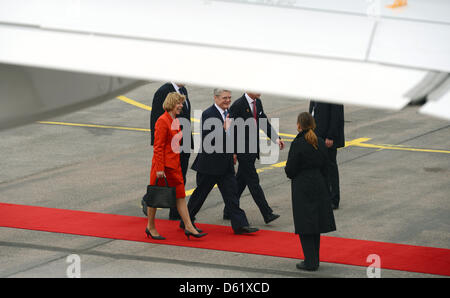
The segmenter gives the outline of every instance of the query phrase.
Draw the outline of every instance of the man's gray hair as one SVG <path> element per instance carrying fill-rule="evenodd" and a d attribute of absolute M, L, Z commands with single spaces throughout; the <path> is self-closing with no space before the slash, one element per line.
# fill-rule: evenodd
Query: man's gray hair
<path fill-rule="evenodd" d="M 223 92 L 230 92 L 231 94 L 231 91 L 226 89 L 219 88 L 215 88 L 213 92 L 214 94 L 214 96 L 221 96 L 219 95 Z"/>

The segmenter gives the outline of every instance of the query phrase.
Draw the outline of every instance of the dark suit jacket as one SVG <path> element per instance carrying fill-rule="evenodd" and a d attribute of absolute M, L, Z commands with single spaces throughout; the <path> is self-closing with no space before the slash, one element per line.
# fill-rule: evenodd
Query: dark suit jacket
<path fill-rule="evenodd" d="M 171 82 L 166 83 L 159 88 L 154 95 L 153 99 L 150 119 L 151 141 L 151 145 L 154 146 L 154 130 L 156 122 L 160 116 L 164 114 L 163 104 L 166 97 L 170 92 L 176 92 L 176 91 Z M 187 91 L 185 87 L 181 87 L 180 90 L 185 94 L 186 98 L 186 102 L 188 103 L 188 107 L 184 103 L 182 112 L 176 118 L 186 118 L 191 124 L 191 104 L 189 100 Z M 186 135 L 186 130 L 184 131 L 182 145 L 184 140 L 190 136 L 191 140 L 191 149 L 194 149 L 193 137 L 191 128 L 191 133 Z"/>
<path fill-rule="evenodd" d="M 345 147 L 344 127 L 344 109 L 343 105 L 325 103 L 310 101 L 309 112 L 311 113 L 315 103 L 316 107 L 314 110 L 314 118 L 316 123 L 316 127 L 315 131 L 318 136 L 324 139 L 328 138 L 329 139 L 333 140 L 333 148 Z"/>
<path fill-rule="evenodd" d="M 227 137 L 229 142 L 230 135 L 226 133 L 223 127 L 223 119 L 218 109 L 213 105 L 207 109 L 202 113 L 201 126 L 201 139 L 202 141 L 200 149 L 201 150 L 198 154 L 192 166 L 192 169 L 203 174 L 212 175 L 223 175 L 227 173 L 234 173 L 233 153 L 227 153 L 226 149 Z M 216 131 L 220 132 L 223 142 L 223 146 L 222 150 L 216 150 L 210 153 L 205 152 L 204 143 L 216 145 L 217 137 L 207 136 Z M 205 122 L 210 118 L 215 118 L 221 120 L 221 127 L 217 128 L 213 126 L 211 129 L 206 129 Z M 205 137 L 208 140 L 205 142 Z"/>
<path fill-rule="evenodd" d="M 239 142 L 245 142 L 245 154 L 256 154 L 259 159 L 260 148 L 259 139 L 259 132 L 260 128 L 259 123 L 259 119 L 267 119 L 267 127 L 262 127 L 267 136 L 274 142 L 279 138 L 277 132 L 273 129 L 264 112 L 261 100 L 256 98 L 257 121 L 256 140 L 256 152 L 250 152 L 253 150 L 249 150 L 255 145 L 250 146 L 251 142 L 253 141 L 255 136 L 251 134 L 250 127 L 246 126 L 244 133 L 244 137 L 242 140 L 242 131 L 239 131 L 237 126 L 234 131 L 235 141 L 235 152 L 238 152 Z M 247 119 L 254 118 L 252 110 L 244 94 L 233 103 L 230 108 L 230 117 L 236 120 L 240 118 L 246 121 Z"/>

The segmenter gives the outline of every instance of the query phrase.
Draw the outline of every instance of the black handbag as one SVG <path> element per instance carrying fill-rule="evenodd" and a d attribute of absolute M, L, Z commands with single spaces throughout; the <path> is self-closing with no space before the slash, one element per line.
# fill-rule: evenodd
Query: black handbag
<path fill-rule="evenodd" d="M 157 208 L 171 208 L 176 207 L 176 187 L 168 187 L 168 182 L 166 177 L 164 177 L 167 186 L 157 186 L 159 178 L 156 179 L 155 185 L 147 185 L 147 192 L 143 198 L 144 201 L 148 207 Z"/>

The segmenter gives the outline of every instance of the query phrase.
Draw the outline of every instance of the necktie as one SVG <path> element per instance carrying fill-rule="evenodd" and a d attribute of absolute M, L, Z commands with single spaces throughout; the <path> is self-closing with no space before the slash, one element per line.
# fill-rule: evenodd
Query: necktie
<path fill-rule="evenodd" d="M 223 113 L 224 119 L 224 127 L 226 131 L 227 135 L 231 134 L 230 133 L 230 130 L 228 126 L 227 128 L 226 120 L 228 113 L 228 112 L 226 109 Z"/>
<path fill-rule="evenodd" d="M 253 100 L 252 105 L 253 103 L 253 114 L 255 121 L 257 120 L 257 116 L 256 105 L 256 100 Z"/>

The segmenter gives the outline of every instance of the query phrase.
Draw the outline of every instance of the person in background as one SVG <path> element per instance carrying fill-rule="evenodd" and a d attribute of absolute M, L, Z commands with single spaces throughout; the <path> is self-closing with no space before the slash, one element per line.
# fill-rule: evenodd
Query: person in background
<path fill-rule="evenodd" d="M 315 130 L 315 133 L 324 140 L 327 148 L 328 156 L 330 161 L 327 180 L 330 191 L 332 205 L 333 209 L 339 209 L 340 197 L 339 174 L 337 162 L 337 148 L 345 147 L 344 128 L 344 109 L 343 105 L 338 104 L 320 103 L 322 102 L 311 101 L 310 104 L 309 111 L 314 118 L 317 126 Z"/>
<path fill-rule="evenodd" d="M 307 111 L 299 114 L 297 121 L 297 128 L 299 133 L 291 144 L 285 169 L 286 175 L 291 181 L 291 188 L 292 204 L 295 232 L 299 237 L 304 256 L 304 261 L 296 265 L 298 269 L 303 270 L 314 271 L 319 268 L 320 234 L 335 231 L 336 227 L 328 189 L 326 182 L 326 178 L 328 167 L 328 153 L 324 140 L 314 134 L 315 124 L 314 118 Z"/>

